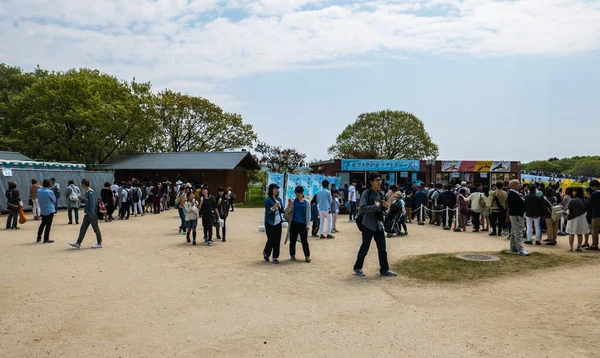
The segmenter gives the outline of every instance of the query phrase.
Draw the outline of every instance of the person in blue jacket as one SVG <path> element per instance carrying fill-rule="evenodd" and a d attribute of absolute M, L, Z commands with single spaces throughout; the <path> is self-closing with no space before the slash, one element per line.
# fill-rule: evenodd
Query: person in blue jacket
<path fill-rule="evenodd" d="M 414 202 L 413 208 L 414 212 L 417 216 L 418 220 L 420 224 L 425 220 L 426 212 L 424 208 L 422 213 L 420 210 L 421 206 L 422 205 L 426 206 L 428 199 L 428 191 L 426 186 L 422 184 L 422 189 L 416 192 L 413 198 L 413 204 Z"/>
<path fill-rule="evenodd" d="M 49 239 L 51 227 L 56 210 L 55 208 L 57 199 L 54 193 L 51 189 L 51 184 L 50 180 L 46 179 L 43 182 L 43 187 L 37 190 L 38 197 L 41 216 L 41 223 L 38 229 L 37 240 L 35 241 L 39 244 L 42 240 L 42 234 L 43 236 L 43 243 L 52 243 L 55 241 Z"/>
<path fill-rule="evenodd" d="M 264 202 L 265 208 L 265 217 L 264 221 L 267 240 L 263 253 L 264 260 L 268 262 L 272 254 L 274 265 L 279 263 L 280 244 L 282 231 L 282 227 L 284 208 L 282 200 L 279 197 L 279 186 L 273 183 L 268 186 L 268 195 Z"/>

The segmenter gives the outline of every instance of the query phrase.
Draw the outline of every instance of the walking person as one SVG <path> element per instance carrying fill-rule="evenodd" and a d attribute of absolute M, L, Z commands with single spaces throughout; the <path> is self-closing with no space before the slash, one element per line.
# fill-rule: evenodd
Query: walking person
<path fill-rule="evenodd" d="M 187 228 L 186 241 L 190 244 L 190 233 L 193 233 L 193 238 L 192 245 L 197 245 L 196 240 L 197 233 L 196 231 L 200 212 L 198 207 L 198 203 L 195 198 L 195 194 L 191 191 L 186 194 L 187 195 L 187 199 L 184 204 L 185 212 L 185 219 Z"/>
<path fill-rule="evenodd" d="M 76 242 L 68 244 L 71 246 L 78 249 L 79 249 L 89 227 L 91 225 L 96 235 L 97 244 L 93 245 L 91 249 L 97 249 L 102 248 L 102 237 L 98 222 L 98 215 L 96 211 L 96 208 L 98 204 L 98 198 L 94 190 L 90 186 L 90 181 L 85 177 L 81 182 L 81 186 L 85 192 L 84 196 L 86 204 L 84 208 L 84 217 L 82 222 L 79 236 Z M 80 198 L 81 201 L 84 198 Z"/>
<path fill-rule="evenodd" d="M 169 188 L 170 183 L 166 177 L 165 180 L 162 184 L 161 187 L 161 203 L 162 207 L 161 211 L 169 210 L 168 196 Z"/>
<path fill-rule="evenodd" d="M 187 197 L 189 192 L 186 186 L 182 191 L 181 189 L 175 200 L 175 206 L 178 211 L 179 216 L 181 221 L 179 228 L 179 233 L 186 233 L 187 229 L 186 218 L 186 210 L 185 205 L 188 200 Z"/>
<path fill-rule="evenodd" d="M 19 190 L 17 188 L 17 182 L 13 180 L 10 180 L 6 183 L 8 184 L 8 188 L 5 193 L 5 196 L 7 200 L 7 204 L 8 214 L 6 225 L 6 229 L 21 229 L 17 225 L 19 214 L 21 209 L 23 205 L 21 199 Z"/>
<path fill-rule="evenodd" d="M 331 235 L 333 226 L 331 211 L 333 199 L 331 193 L 328 189 L 329 185 L 329 180 L 323 180 L 322 185 L 322 189 L 316 194 L 320 221 L 320 239 L 332 239 L 335 237 Z M 327 228 L 325 232 L 325 220 L 327 220 Z"/>
<path fill-rule="evenodd" d="M 569 251 L 573 252 L 573 248 L 575 235 L 577 235 L 578 243 L 576 251 L 580 252 L 583 251 L 582 245 L 583 243 L 583 236 L 589 232 L 589 228 L 586 217 L 587 211 L 585 204 L 584 191 L 580 186 L 573 189 L 574 195 L 570 201 L 566 210 L 568 214 L 568 219 L 566 231 L 569 236 Z"/>
<path fill-rule="evenodd" d="M 204 234 L 204 240 L 209 246 L 213 246 L 212 234 L 213 236 L 213 227 L 215 224 L 215 220 L 218 220 L 220 217 L 218 212 L 217 203 L 214 197 L 210 195 L 209 189 L 206 185 L 202 190 L 202 195 L 200 203 L 200 212 L 202 219 L 203 228 Z"/>
<path fill-rule="evenodd" d="M 226 193 L 228 198 L 230 209 L 231 207 L 231 212 L 234 212 L 234 202 L 236 198 L 235 194 L 232 191 L 231 187 L 228 187 L 227 189 L 227 193 Z"/>
<path fill-rule="evenodd" d="M 515 179 L 510 181 L 509 186 L 508 201 L 507 199 L 508 207 L 508 212 L 511 224 L 510 239 L 510 251 L 513 253 L 517 253 L 523 256 L 528 256 L 529 254 L 523 247 L 523 231 L 524 225 L 525 203 L 518 190 L 520 189 L 520 182 Z"/>
<path fill-rule="evenodd" d="M 376 172 L 372 172 L 369 176 L 369 181 L 372 186 L 361 195 L 360 204 L 361 215 L 364 215 L 362 221 L 362 243 L 360 247 L 354 267 L 354 273 L 358 276 L 365 276 L 363 271 L 364 259 L 368 253 L 371 242 L 374 238 L 377 246 L 380 268 L 380 274 L 383 276 L 397 276 L 397 274 L 389 269 L 389 265 L 387 257 L 385 233 L 383 225 L 383 212 L 390 207 L 381 191 L 382 178 L 380 174 Z"/>
<path fill-rule="evenodd" d="M 226 221 L 229 214 L 231 201 L 229 196 L 223 188 L 219 188 L 217 192 L 217 205 L 220 219 L 224 220 L 223 221 L 222 226 L 217 226 L 216 231 L 216 237 L 218 240 L 222 240 L 222 242 L 226 242 Z M 223 232 L 221 237 L 220 232 Z"/>
<path fill-rule="evenodd" d="M 135 216 L 136 218 L 139 213 L 142 217 L 144 214 L 141 201 L 142 199 L 142 191 L 139 186 L 138 184 L 135 184 L 131 190 L 132 192 L 132 197 L 133 208 L 134 218 Z"/>
<path fill-rule="evenodd" d="M 30 188 L 30 204 L 32 207 L 32 212 L 34 216 L 34 220 L 40 220 L 41 216 L 41 213 L 39 205 L 38 196 L 38 190 L 42 188 L 43 187 L 38 184 L 38 179 L 32 179 L 32 185 Z"/>
<path fill-rule="evenodd" d="M 357 212 L 357 193 L 356 186 L 357 182 L 356 180 L 352 180 L 351 184 L 348 189 L 348 199 L 350 206 L 350 210 L 349 221 L 352 222 L 356 220 Z"/>
<path fill-rule="evenodd" d="M 105 182 L 104 187 L 101 191 L 101 200 L 106 208 L 107 212 L 105 219 L 105 222 L 113 222 L 113 216 L 115 209 L 115 202 L 113 193 L 111 189 L 111 186 L 109 182 Z"/>
<path fill-rule="evenodd" d="M 280 244 L 281 238 L 283 217 L 284 209 L 283 204 L 279 196 L 279 192 L 280 188 L 277 184 L 271 183 L 268 188 L 268 195 L 264 202 L 265 212 L 264 222 L 267 241 L 263 251 L 263 257 L 265 261 L 269 262 L 272 253 L 273 264 L 279 264 Z"/>
<path fill-rule="evenodd" d="M 312 228 L 311 233 L 312 237 L 318 237 L 319 230 L 320 224 L 319 214 L 316 194 L 311 201 L 311 216 Z"/>
<path fill-rule="evenodd" d="M 55 207 L 56 197 L 51 189 L 51 184 L 50 180 L 46 179 L 43 182 L 43 188 L 38 190 L 37 197 L 39 201 L 41 220 L 38 230 L 36 243 L 40 243 L 42 239 L 43 234 L 43 243 L 52 243 L 55 241 L 49 239 L 52 224 L 56 211 Z"/>
<path fill-rule="evenodd" d="M 304 188 L 301 186 L 296 186 L 295 191 L 296 199 L 288 199 L 288 206 L 285 211 L 287 219 L 290 223 L 287 232 L 286 237 L 289 241 L 290 245 L 290 256 L 292 261 L 296 261 L 296 244 L 299 235 L 302 246 L 305 258 L 305 262 L 309 263 L 311 262 L 309 245 L 308 240 L 308 232 L 310 228 L 311 206 L 308 200 L 304 196 Z"/>
<path fill-rule="evenodd" d="M 69 180 L 68 185 L 66 189 L 67 202 L 68 216 L 68 224 L 71 225 L 73 224 L 73 213 L 74 215 L 76 224 L 79 225 L 79 209 L 81 205 L 81 200 L 80 202 L 81 195 L 81 191 L 75 184 L 74 180 Z"/>
<path fill-rule="evenodd" d="M 501 236 L 505 225 L 506 217 L 507 197 L 508 195 L 503 189 L 504 186 L 502 182 L 496 182 L 496 190 L 493 191 L 491 197 L 491 224 L 492 232 L 488 235 L 493 236 Z"/>
<path fill-rule="evenodd" d="M 536 233 L 535 241 L 535 245 L 541 245 L 541 236 L 542 236 L 540 224 L 540 219 L 543 215 L 543 200 L 537 193 L 537 189 L 535 185 L 531 185 L 529 188 L 529 194 L 526 195 L 524 199 L 525 203 L 525 213 L 527 229 L 527 239 L 524 243 L 529 245 L 533 245 L 532 236 L 532 232 L 535 225 L 535 235 Z"/>

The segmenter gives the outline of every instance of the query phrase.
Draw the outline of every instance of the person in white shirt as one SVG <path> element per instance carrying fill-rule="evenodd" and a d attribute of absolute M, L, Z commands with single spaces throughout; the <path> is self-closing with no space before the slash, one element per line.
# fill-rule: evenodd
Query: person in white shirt
<path fill-rule="evenodd" d="M 350 210 L 349 221 L 352 222 L 356 220 L 357 212 L 357 207 L 356 186 L 356 180 L 352 180 L 351 185 L 348 190 L 348 200 L 350 204 Z"/>
<path fill-rule="evenodd" d="M 482 188 L 481 185 L 476 187 L 476 191 L 472 192 L 467 199 L 471 204 L 471 211 L 473 227 L 473 232 L 479 232 L 481 210 L 480 201 L 483 195 L 481 192 Z"/>
<path fill-rule="evenodd" d="M 138 213 L 143 216 L 144 216 L 144 212 L 142 206 L 142 191 L 137 183 L 131 190 L 133 194 L 133 206 L 134 216 L 137 217 Z"/>

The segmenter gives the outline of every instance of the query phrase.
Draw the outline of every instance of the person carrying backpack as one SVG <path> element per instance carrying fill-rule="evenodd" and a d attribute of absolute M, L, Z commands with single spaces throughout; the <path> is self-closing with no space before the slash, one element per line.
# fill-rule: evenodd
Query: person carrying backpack
<path fill-rule="evenodd" d="M 69 225 L 73 224 L 73 213 L 74 211 L 75 222 L 78 226 L 79 222 L 79 210 L 81 202 L 80 200 L 81 196 L 81 191 L 75 184 L 73 180 L 68 180 L 68 186 L 66 190 L 67 199 L 68 217 L 68 223 Z"/>
<path fill-rule="evenodd" d="M 144 213 L 142 205 L 142 195 L 143 197 L 142 191 L 137 183 L 131 190 L 132 192 L 131 194 L 132 198 L 134 213 L 134 217 L 137 217 L 138 213 L 142 216 L 144 216 Z"/>
<path fill-rule="evenodd" d="M 125 184 L 121 193 L 120 198 L 120 202 L 121 204 L 119 214 L 119 220 L 123 220 L 124 219 L 129 220 L 130 212 L 129 213 L 130 207 L 130 197 L 131 189 L 129 189 L 127 184 Z"/>

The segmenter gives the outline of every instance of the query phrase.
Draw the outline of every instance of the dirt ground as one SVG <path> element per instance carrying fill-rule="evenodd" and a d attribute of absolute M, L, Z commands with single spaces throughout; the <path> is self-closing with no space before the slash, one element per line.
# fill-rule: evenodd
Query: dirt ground
<path fill-rule="evenodd" d="M 288 246 L 282 246 L 281 264 L 264 263 L 261 254 L 266 235 L 257 231 L 263 217 L 261 209 L 237 209 L 228 220 L 228 243 L 216 242 L 214 246 L 189 246 L 177 231 L 179 221 L 174 211 L 101 225 L 105 247 L 99 251 L 89 249 L 95 240 L 91 228 L 81 250 L 71 249 L 66 243 L 75 240 L 79 227 L 67 225 L 65 211 L 56 216 L 52 234 L 55 244 L 34 244 L 38 222 L 30 221 L 17 231 L 0 230 L 0 357 L 160 357 L 249 357 L 253 356 L 320 357 L 583 357 L 600 355 L 600 266 L 552 269 L 519 277 L 509 277 L 467 285 L 447 285 L 418 283 L 403 277 L 379 278 L 376 246 L 372 246 L 365 265 L 366 279 L 352 276 L 352 266 L 361 241 L 356 226 L 341 218 L 337 228 L 342 232 L 333 240 L 310 239 L 313 263 L 304 263 L 301 246 L 297 246 L 299 262 L 289 261 Z M 387 239 L 390 264 L 408 255 L 441 252 L 500 250 L 509 246 L 506 238 L 491 238 L 483 233 L 457 233 L 411 224 L 408 237 Z M 565 238 L 555 247 L 530 249 L 566 253 Z"/>

